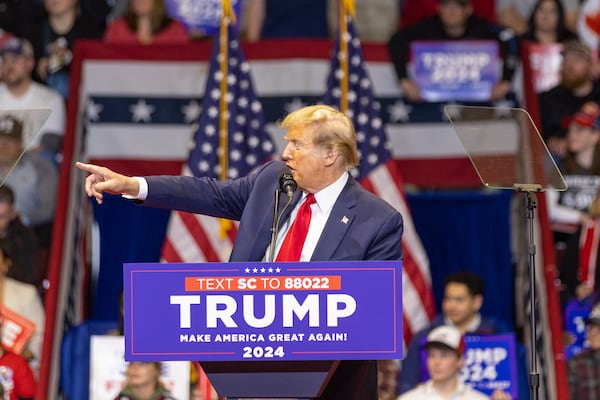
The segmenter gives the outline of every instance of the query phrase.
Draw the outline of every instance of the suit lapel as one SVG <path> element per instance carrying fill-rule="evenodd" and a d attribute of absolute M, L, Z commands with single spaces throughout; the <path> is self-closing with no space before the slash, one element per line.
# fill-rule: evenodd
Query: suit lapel
<path fill-rule="evenodd" d="M 325 260 L 332 260 L 335 253 L 356 216 L 355 208 L 356 204 L 355 186 L 357 183 L 350 177 L 346 186 L 336 201 L 311 258 L 312 261 Z"/>

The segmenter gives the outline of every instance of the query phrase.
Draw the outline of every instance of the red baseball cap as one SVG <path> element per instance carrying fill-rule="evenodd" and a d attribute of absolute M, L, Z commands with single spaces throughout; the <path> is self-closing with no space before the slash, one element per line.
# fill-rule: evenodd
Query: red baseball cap
<path fill-rule="evenodd" d="M 600 106 L 595 102 L 590 101 L 583 104 L 579 111 L 572 115 L 563 119 L 562 124 L 565 129 L 572 123 L 576 123 L 581 126 L 591 128 L 595 130 L 600 130 Z"/>

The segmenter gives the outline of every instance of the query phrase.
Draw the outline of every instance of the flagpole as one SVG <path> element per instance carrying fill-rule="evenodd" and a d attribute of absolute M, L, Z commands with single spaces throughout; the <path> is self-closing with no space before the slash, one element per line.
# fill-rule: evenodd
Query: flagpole
<path fill-rule="evenodd" d="M 228 64 L 228 33 L 229 15 L 227 15 L 227 4 L 230 0 L 223 0 L 223 4 L 222 15 L 220 23 L 220 32 L 219 36 L 220 44 L 220 71 L 221 75 L 220 88 L 219 116 L 219 148 L 218 153 L 219 159 L 220 173 L 219 175 L 221 181 L 227 179 L 228 161 L 228 126 L 227 113 L 228 109 L 226 99 L 228 90 L 227 86 Z"/>
<path fill-rule="evenodd" d="M 229 161 L 228 140 L 228 117 L 229 117 L 227 100 L 228 90 L 228 45 L 229 41 L 228 32 L 228 28 L 229 24 L 235 23 L 235 15 L 231 6 L 230 0 L 223 0 L 222 5 L 222 15 L 220 23 L 220 30 L 219 34 L 220 48 L 219 57 L 221 78 L 220 85 L 219 114 L 219 145 L 218 152 L 220 171 L 219 176 L 220 180 L 226 180 L 228 177 Z M 230 220 L 220 219 L 220 237 L 225 238 L 232 225 Z"/>
<path fill-rule="evenodd" d="M 339 25 L 339 33 L 340 49 L 338 57 L 342 74 L 340 81 L 340 111 L 346 114 L 348 107 L 348 50 L 348 44 L 346 39 L 347 35 L 347 20 L 350 9 L 353 9 L 353 0 L 340 0 Z"/>

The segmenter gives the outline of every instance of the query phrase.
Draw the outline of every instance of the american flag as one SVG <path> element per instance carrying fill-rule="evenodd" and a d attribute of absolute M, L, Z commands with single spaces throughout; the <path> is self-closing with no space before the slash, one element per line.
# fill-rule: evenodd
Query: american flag
<path fill-rule="evenodd" d="M 216 178 L 237 178 L 248 174 L 256 167 L 273 156 L 276 148 L 266 129 L 261 104 L 254 91 L 249 65 L 244 56 L 238 40 L 238 32 L 233 24 L 228 24 L 227 31 L 226 49 L 221 49 L 221 41 L 216 39 L 213 48 L 210 68 L 197 131 L 194 137 L 194 144 L 183 172 L 188 175 Z M 168 228 L 162 255 L 165 262 L 182 262 L 227 261 L 237 229 L 235 225 L 231 225 L 225 233 L 221 228 L 222 221 L 212 217 L 181 212 L 172 212 Z M 221 143 L 220 132 L 223 120 L 227 120 L 226 131 L 226 147 Z M 221 83 L 224 78 L 227 83 L 227 93 L 221 93 Z M 225 162 L 220 156 L 224 150 L 228 152 Z M 226 110 L 221 110 L 223 95 L 225 100 Z M 220 63 L 226 56 L 226 67 Z"/>
<path fill-rule="evenodd" d="M 404 217 L 404 233 L 402 243 L 404 254 L 402 274 L 403 282 L 402 292 L 403 298 L 403 328 L 404 339 L 407 344 L 417 331 L 427 326 L 433 317 L 435 310 L 428 259 L 416 231 L 404 196 L 402 179 L 397 169 L 393 167 L 390 144 L 385 133 L 380 111 L 380 104 L 375 98 L 371 81 L 367 73 L 360 42 L 351 17 L 347 17 L 346 31 L 341 38 L 337 38 L 328 79 L 327 90 L 322 102 L 343 109 L 353 121 L 356 131 L 358 149 L 360 157 L 360 163 L 354 174 L 361 184 L 399 210 Z M 342 96 L 346 92 L 346 101 Z"/>

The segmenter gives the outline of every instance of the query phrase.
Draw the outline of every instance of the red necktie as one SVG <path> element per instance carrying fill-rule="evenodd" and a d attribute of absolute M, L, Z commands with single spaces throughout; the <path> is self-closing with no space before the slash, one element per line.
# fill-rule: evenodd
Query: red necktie
<path fill-rule="evenodd" d="M 293 222 L 285 237 L 276 259 L 276 261 L 299 261 L 301 253 L 308 231 L 312 214 L 311 208 L 310 206 L 316 202 L 313 194 L 309 194 L 300 207 L 294 221 Z"/>

